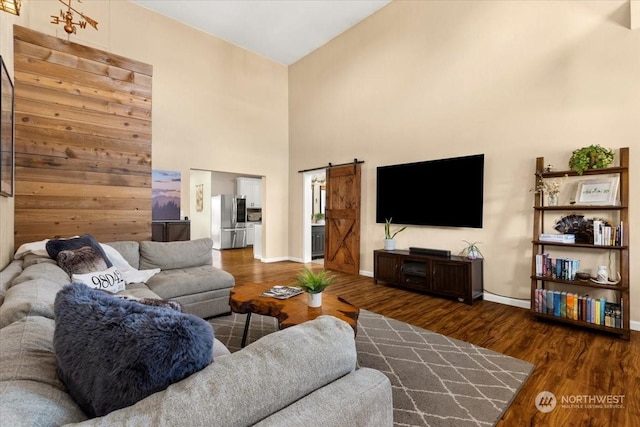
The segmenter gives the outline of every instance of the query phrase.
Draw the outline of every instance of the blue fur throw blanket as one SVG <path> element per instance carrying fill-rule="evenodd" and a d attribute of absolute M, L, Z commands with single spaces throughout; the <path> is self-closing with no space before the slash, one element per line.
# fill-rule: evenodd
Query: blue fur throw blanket
<path fill-rule="evenodd" d="M 66 386 L 70 394 L 88 416 L 93 417 L 105 415 L 114 410 L 129 406 L 202 369 L 212 362 L 213 352 L 213 330 L 209 323 L 198 317 L 167 308 L 146 305 L 113 296 L 78 283 L 74 283 L 63 288 L 56 296 L 54 308 L 55 313 L 54 350 L 56 355 L 58 375 Z"/>

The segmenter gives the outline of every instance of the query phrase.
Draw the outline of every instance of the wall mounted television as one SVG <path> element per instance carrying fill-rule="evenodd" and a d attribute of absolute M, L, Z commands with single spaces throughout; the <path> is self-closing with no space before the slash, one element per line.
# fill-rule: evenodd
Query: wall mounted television
<path fill-rule="evenodd" d="M 392 218 L 393 224 L 457 227 L 483 228 L 483 200 L 484 154 L 392 165 L 377 167 L 376 223 L 384 223 L 386 218 Z"/>

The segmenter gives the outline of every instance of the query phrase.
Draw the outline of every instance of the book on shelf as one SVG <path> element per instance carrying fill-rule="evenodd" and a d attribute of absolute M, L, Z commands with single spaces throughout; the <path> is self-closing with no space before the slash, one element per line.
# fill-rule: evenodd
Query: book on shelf
<path fill-rule="evenodd" d="M 620 328 L 622 327 L 621 309 L 621 305 L 608 302 L 605 302 L 604 318 L 605 326 Z"/>
<path fill-rule="evenodd" d="M 566 317 L 573 320 L 577 320 L 576 309 L 577 311 L 577 305 L 575 300 L 577 297 L 577 295 L 572 293 L 567 293 L 566 298 Z"/>
<path fill-rule="evenodd" d="M 605 225 L 605 221 L 593 219 L 593 245 L 612 246 L 620 246 L 624 245 L 623 238 L 624 225 L 622 221 L 618 226 L 614 227 L 607 225 Z"/>
<path fill-rule="evenodd" d="M 552 291 L 546 291 L 547 296 L 546 301 L 547 299 L 546 309 L 546 313 L 549 314 L 553 315 L 554 313 L 554 292 Z"/>
<path fill-rule="evenodd" d="M 278 285 L 273 287 L 267 291 L 262 293 L 261 296 L 265 296 L 280 299 L 287 299 L 291 297 L 295 296 L 305 291 L 298 287 L 286 286 Z"/>
<path fill-rule="evenodd" d="M 536 254 L 536 276 L 545 277 L 549 277 L 554 279 L 575 280 L 575 276 L 578 271 L 580 264 L 580 260 L 568 258 L 556 258 L 552 257 L 547 253 L 542 254 Z"/>
<path fill-rule="evenodd" d="M 623 322 L 623 313 L 624 301 L 620 297 L 620 303 L 607 302 L 605 298 L 594 298 L 587 295 L 580 295 L 576 293 L 554 290 L 542 289 L 538 288 L 535 292 L 535 311 L 541 313 L 563 318 L 616 328 L 622 328 Z"/>

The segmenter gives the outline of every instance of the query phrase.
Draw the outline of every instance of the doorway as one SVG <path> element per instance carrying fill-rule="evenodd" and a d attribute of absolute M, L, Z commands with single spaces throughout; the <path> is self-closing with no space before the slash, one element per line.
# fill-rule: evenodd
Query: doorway
<path fill-rule="evenodd" d="M 215 231 L 212 227 L 213 222 L 212 197 L 219 194 L 232 195 L 241 194 L 246 196 L 247 210 L 246 224 L 244 234 L 244 245 L 233 246 L 233 248 L 244 247 L 252 247 L 254 258 L 262 259 L 263 255 L 262 229 L 263 221 L 262 185 L 266 177 L 246 174 L 197 169 L 190 169 L 190 179 L 189 183 L 190 199 L 191 239 L 207 237 L 212 238 Z M 251 185 L 257 183 L 256 192 L 247 191 L 244 185 L 248 180 Z"/>
<path fill-rule="evenodd" d="M 313 176 L 321 170 L 325 171 L 325 192 L 317 192 L 324 195 L 325 199 L 322 203 L 324 210 L 324 225 L 325 241 L 323 264 L 325 268 L 353 274 L 359 274 L 360 257 L 360 215 L 361 193 L 361 163 L 354 159 L 354 163 L 335 166 L 330 165 L 328 169 L 319 169 L 308 171 L 303 171 L 303 263 L 312 262 L 311 239 L 312 216 L 314 207 L 312 186 Z"/>
<path fill-rule="evenodd" d="M 307 263 L 311 262 L 320 264 L 324 263 L 325 226 L 326 192 L 326 169 L 319 169 L 317 170 L 308 171 L 303 174 L 303 219 L 303 262 Z"/>

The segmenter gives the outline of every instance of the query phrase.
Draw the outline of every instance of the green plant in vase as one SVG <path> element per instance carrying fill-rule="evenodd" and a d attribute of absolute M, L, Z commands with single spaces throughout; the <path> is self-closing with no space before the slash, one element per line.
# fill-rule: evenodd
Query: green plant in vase
<path fill-rule="evenodd" d="M 481 257 L 484 258 L 483 254 L 481 252 L 478 247 L 479 242 L 471 242 L 464 240 L 463 241 L 468 245 L 461 251 L 461 255 L 467 257 L 465 258 L 474 259 Z"/>
<path fill-rule="evenodd" d="M 302 290 L 308 293 L 308 302 L 310 307 L 319 307 L 322 303 L 322 293 L 326 288 L 334 283 L 335 277 L 330 275 L 325 269 L 317 273 L 316 273 L 307 267 L 304 267 L 303 271 L 298 274 L 296 278 L 296 286 L 300 287 Z"/>
<path fill-rule="evenodd" d="M 388 218 L 390 219 L 385 219 L 385 250 L 395 250 L 395 242 L 394 237 L 399 233 L 403 231 L 408 227 L 404 226 L 392 232 L 391 229 L 392 218 Z"/>
<path fill-rule="evenodd" d="M 614 162 L 614 154 L 612 150 L 602 147 L 599 145 L 591 145 L 589 146 L 574 150 L 568 164 L 569 168 L 581 175 L 588 169 L 596 169 L 608 167 Z"/>

